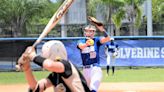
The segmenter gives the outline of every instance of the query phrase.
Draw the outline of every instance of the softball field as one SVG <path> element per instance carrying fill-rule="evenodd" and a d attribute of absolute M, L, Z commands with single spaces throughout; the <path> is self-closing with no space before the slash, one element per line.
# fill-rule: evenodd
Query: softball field
<path fill-rule="evenodd" d="M 123 82 L 119 83 L 103 83 L 101 84 L 98 92 L 164 92 L 164 82 L 145 82 L 147 83 L 143 82 L 129 82 L 131 83 L 127 82 L 129 83 Z M 12 84 L 8 85 L 0 85 L 0 92 L 14 92 L 12 91 L 17 92 L 27 92 L 28 85 L 26 84 L 19 84 L 13 85 L 15 84 Z M 48 88 L 45 92 L 53 92 L 53 89 L 52 88 Z"/>

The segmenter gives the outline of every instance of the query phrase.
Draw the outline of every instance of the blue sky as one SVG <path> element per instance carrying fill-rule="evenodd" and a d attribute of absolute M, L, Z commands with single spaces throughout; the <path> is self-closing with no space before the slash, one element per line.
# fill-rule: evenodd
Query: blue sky
<path fill-rule="evenodd" d="M 58 0 L 51 0 L 49 1 L 55 2 Z"/>

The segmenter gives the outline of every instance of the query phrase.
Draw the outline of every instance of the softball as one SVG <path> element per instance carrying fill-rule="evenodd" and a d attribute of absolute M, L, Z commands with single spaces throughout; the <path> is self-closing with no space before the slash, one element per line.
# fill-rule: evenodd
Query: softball
<path fill-rule="evenodd" d="M 94 45 L 94 40 L 90 39 L 89 38 L 90 45 Z"/>
<path fill-rule="evenodd" d="M 21 69 L 20 65 L 15 65 L 16 71 L 21 71 Z"/>

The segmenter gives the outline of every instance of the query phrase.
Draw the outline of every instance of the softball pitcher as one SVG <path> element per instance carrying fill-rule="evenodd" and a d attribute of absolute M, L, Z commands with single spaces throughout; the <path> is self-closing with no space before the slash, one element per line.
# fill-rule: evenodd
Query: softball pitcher
<path fill-rule="evenodd" d="M 22 60 L 18 62 L 24 62 L 22 66 L 21 67 L 23 68 L 25 75 L 27 81 L 29 85 L 29 92 L 42 92 L 47 88 L 53 86 L 55 92 L 90 92 L 90 90 L 88 86 L 87 87 L 87 83 L 82 75 L 78 69 L 69 61 L 67 57 L 67 53 L 65 48 L 62 42 L 53 40 L 54 41 L 49 41 L 44 44 L 42 48 L 42 52 L 41 56 L 37 56 L 34 48 L 32 47 L 28 47 L 19 60 Z M 35 79 L 35 78 L 30 67 L 30 61 L 34 61 L 33 62 L 47 70 L 53 72 L 51 73 L 50 73 L 48 77 L 41 80 L 37 82 Z"/>
<path fill-rule="evenodd" d="M 95 26 L 91 25 L 89 25 L 85 27 L 84 32 L 84 36 L 87 37 L 83 40 L 79 40 L 78 43 L 77 47 L 80 49 L 82 59 L 83 69 L 83 74 L 85 78 L 87 81 L 87 83 L 90 88 L 91 92 L 97 92 L 102 78 L 102 71 L 100 66 L 99 55 L 99 47 L 104 43 L 108 42 L 110 39 L 103 26 L 103 25 L 98 26 L 97 24 L 96 26 L 99 30 L 100 31 L 104 34 L 104 37 L 100 38 L 98 37 L 94 37 L 96 29 Z"/>

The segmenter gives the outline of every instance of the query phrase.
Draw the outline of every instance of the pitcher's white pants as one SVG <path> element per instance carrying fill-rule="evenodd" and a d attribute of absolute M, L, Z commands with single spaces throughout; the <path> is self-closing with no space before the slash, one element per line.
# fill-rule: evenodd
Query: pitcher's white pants
<path fill-rule="evenodd" d="M 83 74 L 85 78 L 90 89 L 90 90 L 94 90 L 97 91 L 100 85 L 102 78 L 102 72 L 101 67 L 95 66 L 88 68 L 83 68 Z"/>

